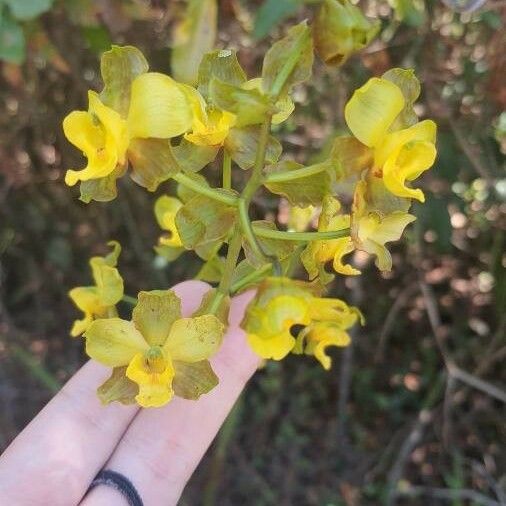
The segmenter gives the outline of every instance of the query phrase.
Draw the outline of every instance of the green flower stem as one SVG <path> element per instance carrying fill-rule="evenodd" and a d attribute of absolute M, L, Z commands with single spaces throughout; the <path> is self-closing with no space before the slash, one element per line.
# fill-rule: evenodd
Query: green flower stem
<path fill-rule="evenodd" d="M 255 162 L 250 179 L 243 190 L 239 199 L 238 207 L 239 211 L 239 221 L 241 225 L 242 231 L 256 255 L 265 258 L 267 258 L 256 238 L 255 234 L 253 230 L 249 216 L 249 206 L 254 195 L 257 190 L 262 183 L 262 173 L 265 163 L 266 151 L 271 127 L 272 115 L 268 114 L 265 119 L 261 127 Z"/>
<path fill-rule="evenodd" d="M 122 299 L 121 299 L 122 301 L 132 305 L 134 306 L 137 305 L 138 301 L 136 297 L 131 296 L 127 295 L 123 295 Z"/>
<path fill-rule="evenodd" d="M 234 295 L 248 285 L 253 283 L 257 281 L 272 271 L 273 265 L 270 263 L 266 264 L 240 279 L 231 285 L 230 290 L 231 294 Z"/>
<path fill-rule="evenodd" d="M 287 80 L 294 69 L 299 60 L 301 52 L 303 51 L 304 47 L 311 35 L 309 30 L 305 30 L 304 32 L 293 46 L 291 53 L 275 79 L 269 92 L 275 103 L 279 97 Z"/>
<path fill-rule="evenodd" d="M 323 172 L 329 168 L 329 164 L 321 163 L 285 172 L 273 173 L 267 175 L 264 179 L 264 183 L 275 183 L 291 181 L 311 176 Z"/>
<path fill-rule="evenodd" d="M 316 240 L 331 240 L 350 236 L 350 229 L 348 228 L 334 231 L 316 232 L 291 232 L 267 229 L 267 228 L 253 226 L 254 233 L 258 236 L 267 238 L 284 240 L 295 241 L 308 242 Z"/>
<path fill-rule="evenodd" d="M 227 189 L 231 189 L 232 185 L 232 161 L 230 156 L 225 149 L 223 152 L 223 175 L 222 173 L 223 181 L 223 188 Z"/>
<path fill-rule="evenodd" d="M 218 287 L 218 291 L 224 294 L 228 295 L 238 258 L 241 250 L 242 244 L 241 230 L 239 226 L 236 226 L 233 233 L 228 246 L 227 256 L 225 262 L 224 271 L 223 276 Z"/>
<path fill-rule="evenodd" d="M 181 172 L 173 176 L 174 180 L 198 193 L 206 196 L 223 203 L 232 206 L 237 206 L 238 202 L 238 198 L 234 196 L 221 191 L 216 189 L 211 188 L 202 184 Z"/>

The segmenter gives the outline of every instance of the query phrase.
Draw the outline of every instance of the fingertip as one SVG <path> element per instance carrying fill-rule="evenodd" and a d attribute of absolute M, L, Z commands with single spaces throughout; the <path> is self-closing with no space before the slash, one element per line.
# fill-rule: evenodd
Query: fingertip
<path fill-rule="evenodd" d="M 176 294 L 181 299 L 182 309 L 182 313 L 186 316 L 190 315 L 198 309 L 201 303 L 203 296 L 212 288 L 209 284 L 199 280 L 189 280 L 177 284 L 172 288 Z"/>

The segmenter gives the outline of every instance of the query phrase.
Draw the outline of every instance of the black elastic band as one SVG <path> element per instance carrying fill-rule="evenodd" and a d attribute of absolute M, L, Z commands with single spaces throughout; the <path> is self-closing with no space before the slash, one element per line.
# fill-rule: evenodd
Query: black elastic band
<path fill-rule="evenodd" d="M 88 490 L 89 491 L 99 485 L 105 485 L 114 488 L 124 496 L 130 506 L 143 506 L 143 502 L 139 494 L 132 483 L 127 478 L 121 474 L 110 470 L 101 470 L 93 480 Z"/>

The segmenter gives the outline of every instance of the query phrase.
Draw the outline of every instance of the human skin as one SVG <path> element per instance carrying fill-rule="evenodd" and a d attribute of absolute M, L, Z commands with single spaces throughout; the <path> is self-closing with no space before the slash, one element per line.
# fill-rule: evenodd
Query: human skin
<path fill-rule="evenodd" d="M 108 369 L 92 361 L 84 365 L 9 446 L 0 458 L 0 503 L 21 506 L 66 506 L 73 505 L 96 506 L 122 506 L 128 503 L 115 489 L 104 486 L 95 487 L 88 495 L 86 492 L 95 475 L 103 468 L 122 473 L 134 484 L 146 506 L 169 505 L 176 504 L 187 482 L 200 461 L 245 385 L 258 367 L 259 359 L 247 345 L 244 332 L 239 327 L 247 305 L 253 296 L 253 292 L 247 292 L 234 298 L 231 303 L 229 326 L 221 348 L 210 361 L 220 380 L 219 386 L 195 402 L 175 397 L 167 406 L 156 409 L 140 409 L 136 406 L 102 405 L 96 395 L 96 389 L 110 373 Z M 202 298 L 211 286 L 199 281 L 186 281 L 173 288 L 182 301 L 183 316 L 188 316 L 198 308 Z"/>

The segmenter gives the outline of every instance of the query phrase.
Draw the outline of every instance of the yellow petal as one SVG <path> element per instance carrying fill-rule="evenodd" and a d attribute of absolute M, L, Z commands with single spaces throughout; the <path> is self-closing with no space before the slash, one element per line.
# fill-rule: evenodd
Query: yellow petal
<path fill-rule="evenodd" d="M 85 312 L 83 319 L 79 320 L 75 320 L 71 329 L 70 334 L 73 337 L 77 337 L 81 335 L 88 329 L 91 324 L 93 320 L 93 316 L 91 313 Z"/>
<path fill-rule="evenodd" d="M 118 163 L 123 164 L 128 141 L 126 133 L 126 123 L 117 112 L 102 104 L 96 92 L 89 91 L 89 112 L 75 111 L 69 114 L 64 120 L 63 124 L 64 132 L 69 141 L 82 150 L 88 161 L 87 168 L 80 170 L 68 170 L 65 177 L 66 184 L 73 187 L 79 180 L 83 181 L 100 178 L 107 176 L 115 169 Z"/>
<path fill-rule="evenodd" d="M 378 145 L 386 135 L 389 128 L 397 116 L 404 108 L 405 100 L 399 87 L 387 80 L 378 78 L 371 78 L 365 85 L 355 91 L 345 107 L 345 118 L 348 126 L 356 138 L 364 144 L 370 147 Z"/>
<path fill-rule="evenodd" d="M 156 200 L 154 209 L 156 218 L 161 229 L 169 233 L 161 237 L 159 242 L 162 245 L 174 247 L 182 247 L 182 242 L 176 226 L 175 219 L 177 213 L 183 204 L 179 199 L 165 195 L 163 195 Z"/>
<path fill-rule="evenodd" d="M 403 146 L 398 153 L 391 156 L 386 162 L 383 168 L 383 180 L 386 187 L 393 194 L 400 197 L 413 198 L 418 200 L 424 203 L 425 199 L 423 192 L 419 189 L 414 189 L 406 186 L 404 182 L 413 180 L 432 166 L 435 160 L 437 152 L 434 144 L 426 141 L 413 141 Z"/>
<path fill-rule="evenodd" d="M 334 250 L 334 254 L 333 267 L 336 272 L 346 275 L 359 275 L 360 271 L 349 264 L 343 264 L 343 257 L 347 255 L 352 252 L 355 248 L 351 237 L 344 237 L 346 238 L 337 239 L 332 241 L 333 246 Z"/>
<path fill-rule="evenodd" d="M 280 295 L 272 299 L 268 304 L 264 311 L 262 319 L 262 329 L 269 335 L 279 334 L 283 331 L 288 330 L 294 325 L 304 325 L 308 324 L 310 320 L 309 315 L 309 309 L 308 302 L 304 299 L 288 295 Z"/>
<path fill-rule="evenodd" d="M 194 121 L 192 131 L 193 132 L 185 134 L 185 139 L 194 144 L 202 146 L 212 146 L 221 145 L 225 140 L 230 130 L 234 125 L 236 121 L 236 115 L 226 111 L 222 111 L 217 109 L 213 109 L 208 113 L 204 123 L 198 121 Z"/>
<path fill-rule="evenodd" d="M 437 127 L 434 121 L 430 120 L 424 120 L 410 127 L 387 134 L 380 144 L 374 149 L 374 161 L 375 167 L 381 169 L 388 159 L 394 153 L 398 153 L 403 146 L 413 141 L 424 141 L 434 144 L 436 140 L 436 135 Z"/>
<path fill-rule="evenodd" d="M 165 139 L 175 137 L 184 133 L 190 129 L 192 122 L 192 111 L 185 93 L 177 82 L 165 75 L 158 73 L 150 72 L 137 76 L 132 83 L 130 108 L 128 118 L 128 125 L 131 138 L 137 137 L 142 138 L 158 138 Z"/>
<path fill-rule="evenodd" d="M 93 316 L 103 316 L 107 308 L 102 304 L 96 287 L 77 287 L 69 291 L 69 296 L 79 310 L 80 309 L 84 314 L 84 318 L 80 320 L 76 320 L 74 323 L 70 333 L 72 337 L 77 337 L 85 332 L 93 320 Z"/>
<path fill-rule="evenodd" d="M 215 353 L 221 344 L 225 328 L 218 318 L 213 315 L 204 315 L 191 318 L 183 318 L 174 322 L 164 346 L 164 350 L 171 356 L 173 360 L 187 362 L 196 362 L 207 359 Z"/>
<path fill-rule="evenodd" d="M 394 212 L 378 220 L 373 227 L 369 227 L 369 230 L 362 230 L 362 223 L 370 222 L 373 219 L 369 217 L 359 221 L 359 236 L 361 240 L 370 239 L 380 244 L 384 244 L 388 242 L 399 240 L 406 226 L 410 223 L 416 220 L 416 216 L 403 212 Z"/>
<path fill-rule="evenodd" d="M 102 126 L 106 134 L 106 149 L 115 150 L 120 164 L 124 163 L 126 150 L 128 146 L 127 125 L 125 120 L 121 118 L 120 114 L 111 108 L 104 105 L 96 92 L 88 91 L 89 107 L 89 113 L 96 117 Z"/>
<path fill-rule="evenodd" d="M 330 370 L 332 363 L 331 358 L 326 354 L 326 349 L 331 346 L 341 347 L 345 347 L 349 345 L 351 341 L 348 333 L 341 330 L 335 330 L 332 335 L 324 339 L 320 339 L 317 343 L 314 348 L 313 353 L 315 357 L 321 364 L 325 370 Z"/>
<path fill-rule="evenodd" d="M 148 355 L 140 353 L 135 355 L 130 362 L 126 371 L 126 376 L 139 385 L 139 393 L 136 397 L 137 402 L 143 407 L 160 407 L 170 401 L 173 396 L 172 381 L 174 377 L 175 373 L 173 365 L 170 359 L 163 358 L 163 368 L 154 370 L 150 366 L 149 351 Z"/>
<path fill-rule="evenodd" d="M 273 336 L 264 337 L 254 334 L 248 334 L 247 337 L 248 343 L 256 354 L 265 359 L 281 360 L 291 351 L 295 344 L 295 340 L 288 330 Z"/>
<path fill-rule="evenodd" d="M 85 332 L 86 342 L 86 353 L 95 360 L 107 366 L 114 367 L 127 365 L 137 353 L 142 353 L 150 348 L 143 337 L 132 322 L 123 320 L 118 318 L 103 319 L 95 320 Z"/>

